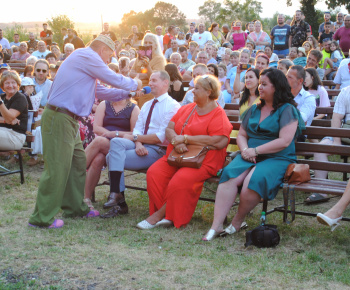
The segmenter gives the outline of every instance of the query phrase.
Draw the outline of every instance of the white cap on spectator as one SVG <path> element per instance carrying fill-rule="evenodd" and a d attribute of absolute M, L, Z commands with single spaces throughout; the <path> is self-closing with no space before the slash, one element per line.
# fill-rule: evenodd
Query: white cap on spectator
<path fill-rule="evenodd" d="M 32 78 L 28 77 L 24 77 L 21 82 L 21 86 L 27 86 L 32 85 L 30 86 L 35 86 L 35 85 Z"/>

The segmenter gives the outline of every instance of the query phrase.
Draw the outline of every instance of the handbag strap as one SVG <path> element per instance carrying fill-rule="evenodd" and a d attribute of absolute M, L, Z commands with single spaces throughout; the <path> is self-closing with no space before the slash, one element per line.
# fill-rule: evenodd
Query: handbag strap
<path fill-rule="evenodd" d="M 182 135 L 183 131 L 189 120 L 189 119 L 195 110 L 197 106 L 197 104 L 190 113 L 183 125 L 181 131 L 179 135 Z"/>

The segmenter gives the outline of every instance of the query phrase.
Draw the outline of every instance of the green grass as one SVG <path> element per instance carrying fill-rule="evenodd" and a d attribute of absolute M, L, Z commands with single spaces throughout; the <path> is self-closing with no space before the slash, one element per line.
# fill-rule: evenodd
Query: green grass
<path fill-rule="evenodd" d="M 297 216 L 295 221 L 289 225 L 282 223 L 282 214 L 276 213 L 267 216 L 268 222 L 278 226 L 281 242 L 276 248 L 260 249 L 253 247 L 244 248 L 245 236 L 244 231 L 232 236 L 205 243 L 201 241 L 202 236 L 210 227 L 212 216 L 212 205 L 207 202 L 199 201 L 196 211 L 190 223 L 186 228 L 154 229 L 150 231 L 140 231 L 134 226 L 140 221 L 148 216 L 148 197 L 146 192 L 131 190 L 127 190 L 126 195 L 130 214 L 113 219 L 65 219 L 65 228 L 53 230 L 35 229 L 27 227 L 28 219 L 34 208 L 38 181 L 42 170 L 37 166 L 33 168 L 26 168 L 26 184 L 20 185 L 18 175 L 1 177 L 0 194 L 0 289 L 78 289 L 152 288 L 159 289 L 198 288 L 227 288 L 248 289 L 269 287 L 274 289 L 291 288 L 303 289 L 308 288 L 337 289 L 350 288 L 350 245 L 350 224 L 344 222 L 333 232 L 328 228 L 317 223 L 315 218 Z M 102 208 L 108 189 L 105 185 L 97 188 L 97 202 L 95 207 L 103 213 Z M 250 230 L 259 224 L 261 207 L 259 205 L 247 219 Z M 298 206 L 299 210 L 304 209 L 316 212 L 323 212 L 336 202 L 337 197 L 328 203 L 310 207 Z M 128 177 L 126 182 L 145 186 L 144 175 Z M 268 207 L 282 204 L 281 194 Z M 305 199 L 305 194 L 297 193 L 297 203 Z M 229 221 L 237 209 L 230 211 Z M 213 196 L 207 189 L 206 196 Z M 350 210 L 346 210 L 345 216 L 349 216 Z M 106 178 L 105 170 L 102 179 Z"/>

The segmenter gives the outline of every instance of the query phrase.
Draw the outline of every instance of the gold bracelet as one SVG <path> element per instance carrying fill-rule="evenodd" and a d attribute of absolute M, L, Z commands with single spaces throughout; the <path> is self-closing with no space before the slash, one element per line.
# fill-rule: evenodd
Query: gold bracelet
<path fill-rule="evenodd" d="M 187 146 L 188 142 L 187 137 L 189 136 L 185 135 L 184 136 L 184 142 Z"/>

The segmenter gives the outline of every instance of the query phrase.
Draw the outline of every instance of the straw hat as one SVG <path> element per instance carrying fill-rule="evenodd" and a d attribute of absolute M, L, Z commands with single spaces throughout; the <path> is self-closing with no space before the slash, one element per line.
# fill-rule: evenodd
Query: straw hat
<path fill-rule="evenodd" d="M 94 39 L 92 43 L 96 41 L 99 41 L 105 44 L 106 44 L 113 52 L 115 48 L 115 44 L 111 38 L 105 35 L 99 34 L 101 35 L 99 35 Z"/>

